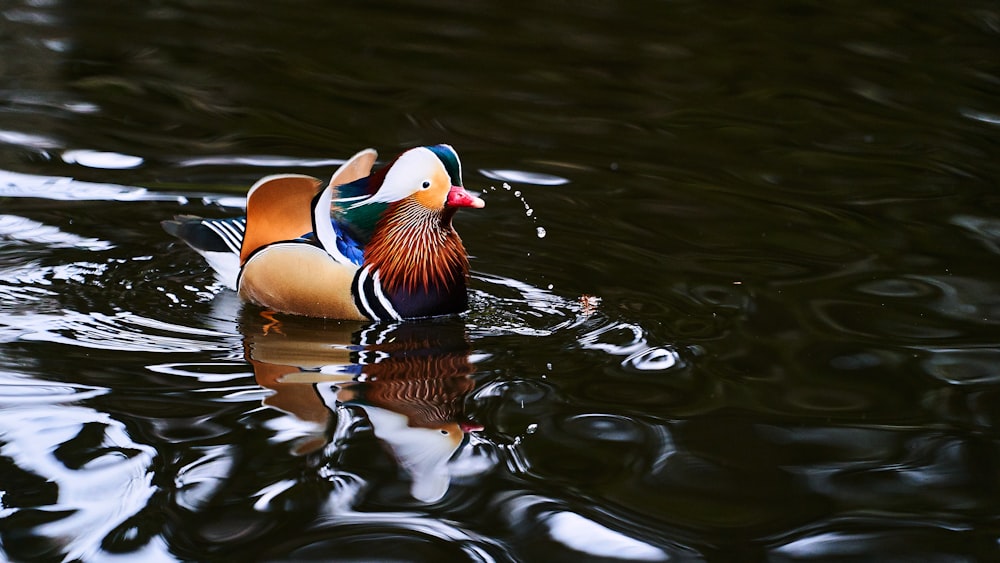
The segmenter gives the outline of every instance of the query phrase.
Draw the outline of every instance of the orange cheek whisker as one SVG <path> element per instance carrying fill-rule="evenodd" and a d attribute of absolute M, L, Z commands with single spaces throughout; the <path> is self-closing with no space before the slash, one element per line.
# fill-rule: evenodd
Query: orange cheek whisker
<path fill-rule="evenodd" d="M 469 266 L 466 252 L 458 235 L 449 225 L 442 225 L 439 211 L 435 212 L 413 200 L 404 200 L 394 204 L 388 209 L 376 228 L 377 235 L 370 241 L 365 251 L 365 261 L 379 271 L 383 286 L 389 291 L 400 290 L 415 291 L 419 288 L 442 288 L 467 279 Z"/>

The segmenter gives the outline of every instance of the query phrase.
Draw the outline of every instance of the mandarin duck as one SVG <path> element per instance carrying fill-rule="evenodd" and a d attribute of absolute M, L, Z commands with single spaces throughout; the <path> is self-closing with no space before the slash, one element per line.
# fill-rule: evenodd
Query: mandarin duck
<path fill-rule="evenodd" d="M 354 320 L 395 321 L 460 313 L 467 308 L 468 256 L 451 220 L 459 207 L 482 208 L 486 203 L 463 188 L 460 158 L 451 146 L 442 144 L 408 149 L 379 171 L 371 172 L 378 154 L 370 148 L 359 152 L 341 166 L 325 188 L 319 179 L 304 175 L 284 174 L 265 177 L 249 188 L 245 218 L 209 219 L 183 215 L 162 223 L 165 229 L 203 255 L 224 282 L 245 300 L 275 311 L 307 316 Z"/>

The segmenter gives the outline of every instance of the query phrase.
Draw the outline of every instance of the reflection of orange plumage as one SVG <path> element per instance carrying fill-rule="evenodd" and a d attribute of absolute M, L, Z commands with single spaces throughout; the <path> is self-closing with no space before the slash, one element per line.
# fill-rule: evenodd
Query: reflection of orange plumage
<path fill-rule="evenodd" d="M 376 437 L 387 447 L 411 481 L 411 495 L 420 501 L 437 502 L 447 493 L 450 481 L 449 461 L 466 441 L 467 433 L 482 428 L 469 422 L 465 414 L 465 399 L 476 387 L 470 375 L 475 369 L 469 358 L 470 346 L 462 323 L 408 323 L 380 328 L 352 324 L 320 325 L 293 320 L 277 321 L 266 316 L 248 315 L 240 327 L 246 336 L 245 351 L 259 384 L 276 392 L 264 400 L 265 404 L 291 413 L 305 422 L 319 423 L 325 431 L 341 427 L 331 424 L 333 413 L 348 404 L 365 412 Z M 303 454 L 319 450 L 332 438 L 314 432 L 297 441 L 293 451 Z"/>
<path fill-rule="evenodd" d="M 331 418 L 330 410 L 319 398 L 312 386 L 284 381 L 287 375 L 299 373 L 304 369 L 315 369 L 324 365 L 350 363 L 350 353 L 348 349 L 353 331 L 358 325 L 348 324 L 322 330 L 311 329 L 306 325 L 289 323 L 276 320 L 268 311 L 258 315 L 244 315 L 239 326 L 245 337 L 244 342 L 245 358 L 251 363 L 257 384 L 274 392 L 263 400 L 264 405 L 292 414 L 301 421 L 316 424 L 316 435 L 297 444 L 294 451 L 300 454 L 309 453 L 322 447 L 326 443 L 325 432 Z"/>
<path fill-rule="evenodd" d="M 468 359 L 468 351 L 464 349 L 433 355 L 427 354 L 428 350 L 440 349 L 441 343 L 422 340 L 398 339 L 391 343 L 371 346 L 370 351 L 383 352 L 389 356 L 379 362 L 364 366 L 365 380 L 345 384 L 338 398 L 343 402 L 358 401 L 394 411 L 407 417 L 409 426 L 413 427 L 434 428 L 450 422 L 456 422 L 463 418 L 463 400 L 475 387 L 475 382 L 467 376 L 475 369 Z"/>
<path fill-rule="evenodd" d="M 329 410 L 317 399 L 314 391 L 307 386 L 288 384 L 281 381 L 282 377 L 290 373 L 296 373 L 300 369 L 296 367 L 277 364 L 272 364 L 251 359 L 256 383 L 265 388 L 272 390 L 274 394 L 264 398 L 263 404 L 292 414 L 303 421 L 319 423 L 325 426 L 329 418 Z"/>
<path fill-rule="evenodd" d="M 384 408 L 405 416 L 410 427 L 437 428 L 450 424 L 464 424 L 464 398 L 475 389 L 475 381 L 468 376 L 476 369 L 469 359 L 469 347 L 462 324 L 405 324 L 394 327 L 387 333 L 392 336 L 377 344 L 357 343 L 357 325 L 350 323 L 333 327 L 325 324 L 314 328 L 308 322 L 276 321 L 267 314 L 245 316 L 241 326 L 245 334 L 245 357 L 253 365 L 256 383 L 275 392 L 263 401 L 266 405 L 291 413 L 301 420 L 323 424 L 329 419 L 328 405 L 324 405 L 309 383 L 336 382 L 339 388 L 337 399 L 343 403 L 356 402 Z M 360 378 L 316 372 L 322 366 L 352 366 L 360 365 Z"/>

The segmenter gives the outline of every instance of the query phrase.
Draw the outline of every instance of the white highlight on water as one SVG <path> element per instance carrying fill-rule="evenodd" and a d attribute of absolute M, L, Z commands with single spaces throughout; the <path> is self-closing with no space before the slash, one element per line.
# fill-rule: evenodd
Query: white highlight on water
<path fill-rule="evenodd" d="M 78 248 L 97 251 L 115 248 L 112 243 L 95 238 L 83 237 L 62 231 L 57 228 L 23 217 L 12 215 L 0 215 L 0 238 L 27 243 L 37 244 L 60 248 Z"/>
<path fill-rule="evenodd" d="M 135 168 L 141 166 L 144 162 L 143 158 L 136 156 L 104 151 L 86 150 L 81 149 L 65 151 L 62 155 L 63 161 L 70 164 L 78 164 L 85 167 L 103 169 L 126 169 Z"/>
<path fill-rule="evenodd" d="M 511 170 L 494 170 L 480 169 L 479 172 L 484 176 L 493 180 L 535 185 L 542 186 L 552 186 L 561 185 L 569 183 L 569 179 L 553 175 L 540 173 Z"/>

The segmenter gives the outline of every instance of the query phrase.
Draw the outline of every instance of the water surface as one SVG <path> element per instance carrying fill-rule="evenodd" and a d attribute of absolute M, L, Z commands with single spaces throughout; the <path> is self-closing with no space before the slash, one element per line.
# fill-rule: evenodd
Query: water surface
<path fill-rule="evenodd" d="M 989 1 L 942 4 L 783 1 L 718 6 L 695 2 L 533 3 L 398 2 L 333 5 L 309 0 L 250 6 L 242 2 L 72 3 L 55 0 L 11 0 L 0 8 L 0 550 L 12 561 L 198 560 L 617 561 L 988 561 L 1000 558 L 998 413 L 1000 201 L 997 191 L 1000 114 L 1000 10 Z M 197 256 L 158 227 L 178 212 L 215 217 L 239 215 L 246 188 L 262 175 L 291 171 L 325 177 L 356 150 L 373 145 L 387 158 L 415 144 L 452 143 L 463 156 L 466 186 L 483 193 L 488 207 L 456 217 L 474 268 L 472 307 L 463 317 L 395 326 L 265 316 L 221 286 Z"/>

